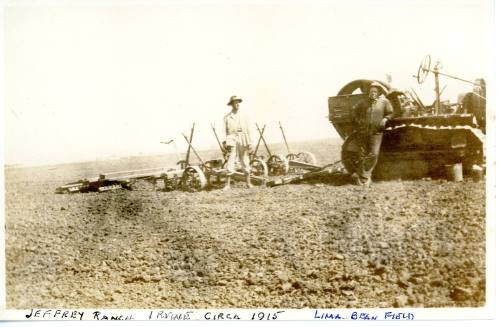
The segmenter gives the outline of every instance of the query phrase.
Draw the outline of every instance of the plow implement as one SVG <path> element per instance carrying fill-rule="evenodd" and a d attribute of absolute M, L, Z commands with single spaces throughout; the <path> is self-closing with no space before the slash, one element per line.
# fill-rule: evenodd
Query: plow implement
<path fill-rule="evenodd" d="M 279 126 L 288 152 L 287 156 L 272 153 L 264 137 L 265 125 L 261 128 L 256 123 L 256 127 L 259 134 L 259 139 L 255 151 L 255 156 L 262 141 L 268 155 L 266 162 L 268 172 L 270 176 L 281 176 L 289 174 L 289 173 L 298 174 L 306 172 L 311 172 L 320 170 L 324 167 L 317 165 L 316 157 L 312 153 L 306 151 L 298 153 L 291 153 L 282 125 L 279 122 Z"/>
<path fill-rule="evenodd" d="M 200 163 L 198 166 L 193 165 L 187 167 L 183 174 L 181 181 L 182 189 L 186 191 L 193 192 L 204 190 L 208 186 L 213 184 L 214 180 L 218 181 L 229 176 L 237 181 L 245 181 L 246 177 L 245 173 L 238 171 L 231 174 L 223 167 L 226 161 L 220 160 L 216 160 L 204 161 L 186 136 L 187 135 L 182 134 Z M 267 175 L 262 174 L 263 172 L 258 168 L 253 169 L 252 165 L 252 171 L 250 174 L 250 179 L 253 185 L 265 186 L 267 181 Z"/>
<path fill-rule="evenodd" d="M 294 169 L 297 170 L 304 170 L 313 172 L 314 171 L 322 170 L 324 168 L 315 164 L 299 160 L 289 160 L 289 166 Z"/>
<path fill-rule="evenodd" d="M 56 189 L 55 193 L 59 194 L 72 193 L 102 192 L 114 189 L 129 189 L 131 188 L 130 184 L 125 181 L 116 181 L 108 180 L 104 181 L 98 180 L 92 180 L 85 179 L 66 184 L 61 186 Z"/>
<path fill-rule="evenodd" d="M 170 191 L 179 190 L 193 192 L 210 189 L 217 184 L 220 184 L 229 177 L 236 181 L 246 182 L 247 175 L 241 168 L 241 163 L 237 164 L 236 172 L 229 173 L 226 166 L 229 153 L 228 148 L 219 138 L 214 125 L 211 126 L 222 154 L 222 158 L 204 161 L 193 145 L 194 123 L 189 136 L 182 134 L 187 144 L 187 149 L 185 157 L 177 163 L 176 168 L 168 168 L 162 167 L 133 170 L 110 172 L 100 174 L 96 177 L 86 178 L 60 186 L 56 190 L 57 194 L 74 193 L 103 192 L 121 189 L 132 190 L 136 181 L 145 181 L 152 184 L 154 190 Z M 338 163 L 321 166 L 317 165 L 315 156 L 311 152 L 290 153 L 286 156 L 272 153 L 264 137 L 265 125 L 261 128 L 256 124 L 257 130 L 260 136 L 254 152 L 250 154 L 250 182 L 257 186 L 275 186 L 303 181 L 332 173 L 331 167 Z M 268 155 L 267 159 L 257 154 L 261 143 Z M 193 165 L 190 161 L 191 152 L 197 159 L 198 163 Z M 280 127 L 288 152 L 289 147 L 282 127 L 280 122 Z M 170 140 L 161 144 L 170 144 L 174 140 Z M 273 176 L 274 181 L 269 179 L 269 175 Z M 294 175 L 287 175 L 290 171 Z"/>
<path fill-rule="evenodd" d="M 288 161 L 285 156 L 278 154 L 273 154 L 270 150 L 264 137 L 265 125 L 261 128 L 256 123 L 256 127 L 259 134 L 259 138 L 255 153 L 256 154 L 261 141 L 266 149 L 268 156 L 268 158 L 266 162 L 269 175 L 273 176 L 286 175 L 289 170 Z"/>
<path fill-rule="evenodd" d="M 183 169 L 150 168 L 152 169 L 145 169 L 128 171 L 112 172 L 99 175 L 99 177 L 84 179 L 63 185 L 56 189 L 56 193 L 60 194 L 67 193 L 103 192 L 118 189 L 126 189 L 130 190 L 135 182 L 139 180 L 145 180 L 153 184 L 155 188 L 158 180 L 164 181 L 164 188 L 174 187 L 180 179 L 183 173 Z"/>
<path fill-rule="evenodd" d="M 307 151 L 296 153 L 292 153 L 288 144 L 286 136 L 281 122 L 279 122 L 279 127 L 288 152 L 286 158 L 288 162 L 289 171 L 292 173 L 301 173 L 309 171 L 311 172 L 320 170 L 323 168 L 317 165 L 317 160 L 313 153 Z"/>
<path fill-rule="evenodd" d="M 157 190 L 157 185 L 158 181 L 163 182 L 163 191 L 172 191 L 180 188 L 187 183 L 182 178 L 188 178 L 189 174 L 184 171 L 189 166 L 189 162 L 191 147 L 189 146 L 186 153 L 185 159 L 177 162 L 177 164 L 181 168 L 167 168 L 163 167 L 111 172 L 101 174 L 97 177 L 86 178 L 70 183 L 61 186 L 56 188 L 55 193 L 59 194 L 74 193 L 102 192 L 121 189 L 131 190 L 135 182 L 142 180 L 149 182 L 153 185 L 154 190 Z M 191 130 L 189 139 L 191 144 L 194 133 L 195 125 L 193 124 Z M 166 142 L 159 142 L 163 144 L 171 144 L 173 140 Z"/>
<path fill-rule="evenodd" d="M 303 182 L 306 181 L 318 178 L 330 177 L 334 175 L 345 175 L 345 171 L 342 167 L 342 163 L 340 160 L 330 164 L 323 166 L 315 166 L 314 165 L 315 169 L 302 174 L 286 176 L 269 182 L 268 181 L 267 186 L 272 187 Z M 312 168 L 311 166 L 306 168 Z"/>

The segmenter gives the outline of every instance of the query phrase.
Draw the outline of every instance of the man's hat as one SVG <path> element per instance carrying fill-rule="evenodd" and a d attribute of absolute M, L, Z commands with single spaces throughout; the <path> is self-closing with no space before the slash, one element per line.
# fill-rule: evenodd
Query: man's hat
<path fill-rule="evenodd" d="M 240 102 L 244 101 L 242 99 L 236 96 L 231 96 L 229 101 L 227 105 L 230 106 L 233 102 L 237 101 Z"/>

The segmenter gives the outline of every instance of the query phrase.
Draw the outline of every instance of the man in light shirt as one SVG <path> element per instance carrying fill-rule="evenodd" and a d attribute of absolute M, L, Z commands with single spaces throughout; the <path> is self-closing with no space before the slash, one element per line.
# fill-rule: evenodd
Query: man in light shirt
<path fill-rule="evenodd" d="M 242 99 L 236 96 L 232 96 L 227 105 L 232 108 L 230 112 L 224 116 L 224 124 L 226 136 L 226 145 L 229 155 L 227 163 L 228 176 L 224 190 L 230 190 L 231 176 L 235 171 L 236 161 L 238 159 L 246 175 L 246 183 L 249 188 L 253 187 L 250 178 L 250 170 L 251 172 L 249 154 L 252 149 L 252 143 L 250 135 L 249 124 L 247 118 L 239 110 Z"/>

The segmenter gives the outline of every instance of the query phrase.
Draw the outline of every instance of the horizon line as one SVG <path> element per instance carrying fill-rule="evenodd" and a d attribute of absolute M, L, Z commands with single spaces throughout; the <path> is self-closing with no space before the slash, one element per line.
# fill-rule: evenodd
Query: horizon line
<path fill-rule="evenodd" d="M 175 151 L 168 152 L 154 152 L 134 154 L 112 155 L 102 157 L 93 159 L 82 160 L 62 161 L 55 162 L 35 163 L 34 164 L 28 163 L 8 163 L 4 162 L 4 169 L 25 168 L 52 166 L 62 165 L 69 164 L 78 164 L 89 163 L 97 161 L 109 161 L 139 157 L 159 156 L 166 155 L 175 155 Z M 320 138 L 312 138 L 300 140 L 294 140 L 287 143 L 298 143 L 310 141 L 315 141 L 326 140 L 333 139 L 331 140 L 340 139 L 341 141 L 341 137 L 337 135 L 333 135 L 333 137 L 329 138 L 322 137 Z M 211 146 L 207 148 L 200 148 L 200 151 L 204 151 L 219 150 L 218 146 Z M 268 143 L 269 146 L 276 145 L 281 145 L 285 146 L 285 142 L 275 142 L 273 143 Z M 184 153 L 187 151 L 181 151 L 177 153 Z"/>

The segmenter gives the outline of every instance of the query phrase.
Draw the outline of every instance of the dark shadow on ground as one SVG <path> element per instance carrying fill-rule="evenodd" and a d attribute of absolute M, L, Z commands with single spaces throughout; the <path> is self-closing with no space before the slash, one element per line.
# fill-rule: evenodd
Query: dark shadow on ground
<path fill-rule="evenodd" d="M 307 178 L 299 181 L 293 182 L 290 184 L 316 184 L 321 183 L 334 186 L 339 186 L 348 185 L 352 184 L 352 179 L 350 175 L 343 173 L 332 173 L 330 174 L 326 174 Z"/>

